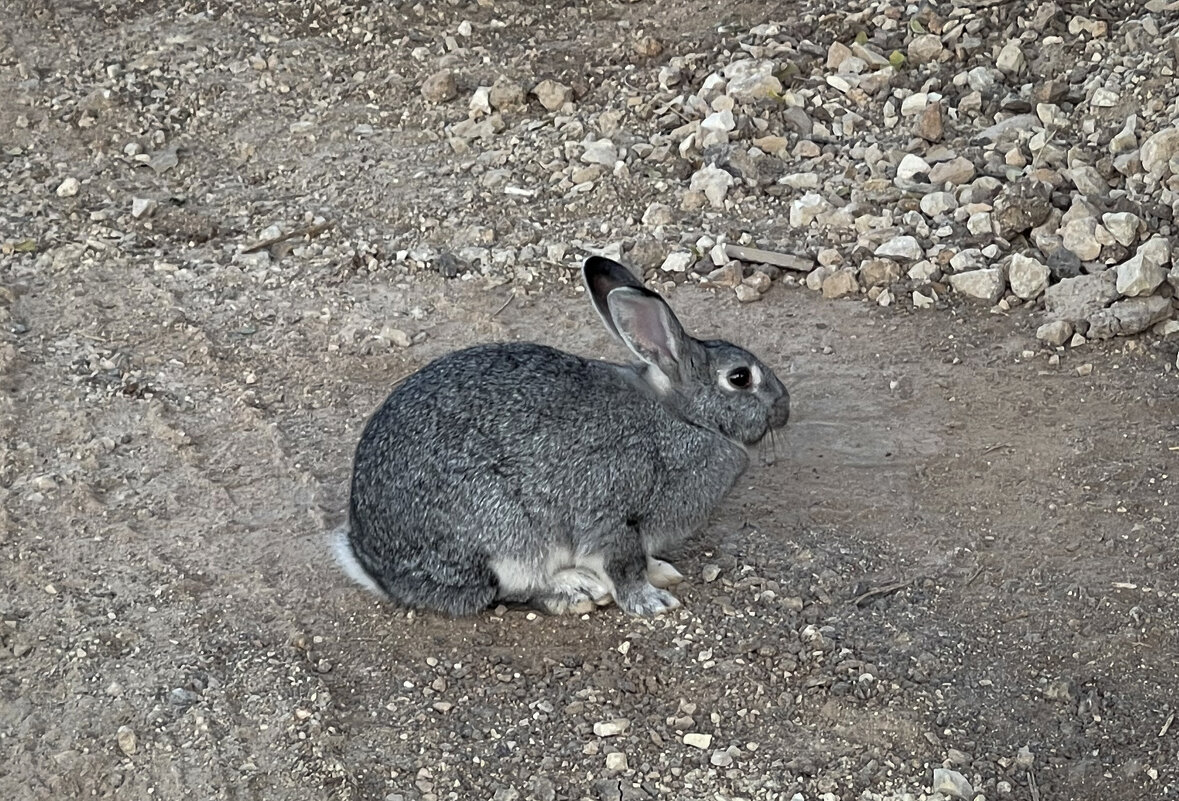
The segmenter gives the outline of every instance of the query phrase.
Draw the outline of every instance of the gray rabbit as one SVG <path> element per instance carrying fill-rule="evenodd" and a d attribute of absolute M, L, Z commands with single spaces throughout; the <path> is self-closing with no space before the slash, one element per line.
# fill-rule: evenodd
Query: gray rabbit
<path fill-rule="evenodd" d="M 639 359 L 630 366 L 594 361 L 534 343 L 486 344 L 445 355 L 412 375 L 393 391 L 366 425 L 355 454 L 348 525 L 337 534 L 336 554 L 346 571 L 363 586 L 403 604 L 458 615 L 476 614 L 494 603 L 526 603 L 554 614 L 586 612 L 613 599 L 625 612 L 649 617 L 680 605 L 665 588 L 683 577 L 659 556 L 697 531 L 749 464 L 747 449 L 787 422 L 790 397 L 777 376 L 752 354 L 726 341 L 700 341 L 687 335 L 667 304 L 616 261 L 591 256 L 581 271 L 590 297 L 607 328 Z"/>

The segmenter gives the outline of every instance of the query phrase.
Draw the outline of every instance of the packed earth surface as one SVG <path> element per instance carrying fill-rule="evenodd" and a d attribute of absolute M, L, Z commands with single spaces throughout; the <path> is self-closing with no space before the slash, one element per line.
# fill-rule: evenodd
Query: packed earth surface
<path fill-rule="evenodd" d="M 0 30 L 0 798 L 633 800 L 638 799 L 1179 799 L 1179 370 L 1179 81 L 1179 2 L 947 2 L 464 2 L 9 0 Z M 792 393 L 792 422 L 678 559 L 681 609 L 647 620 L 611 608 L 558 618 L 503 607 L 463 620 L 400 609 L 355 587 L 331 561 L 328 532 L 344 521 L 352 452 L 366 419 L 398 380 L 437 356 L 474 342 L 533 340 L 592 357 L 625 359 L 588 304 L 576 270 L 592 252 L 620 258 L 665 296 L 692 334 L 735 340 L 772 365 Z"/>

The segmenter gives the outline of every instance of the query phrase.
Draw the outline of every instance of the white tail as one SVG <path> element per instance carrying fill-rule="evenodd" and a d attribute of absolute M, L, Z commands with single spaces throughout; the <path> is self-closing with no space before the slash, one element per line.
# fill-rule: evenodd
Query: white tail
<path fill-rule="evenodd" d="M 331 546 L 336 560 L 345 573 L 354 581 L 365 589 L 385 599 L 387 594 L 357 559 L 349 538 L 349 526 L 345 524 L 331 532 Z"/>

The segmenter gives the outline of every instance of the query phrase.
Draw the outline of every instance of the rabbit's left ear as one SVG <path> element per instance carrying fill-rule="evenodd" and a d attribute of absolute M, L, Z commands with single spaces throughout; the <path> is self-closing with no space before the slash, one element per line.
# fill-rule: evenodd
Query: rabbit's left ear
<path fill-rule="evenodd" d="M 668 380 L 660 384 L 680 384 L 683 378 L 681 368 L 682 359 L 688 348 L 687 336 L 671 309 L 661 297 L 645 288 L 619 287 L 611 291 L 606 298 L 609 318 L 615 331 L 631 351 L 642 361 L 658 370 Z"/>
<path fill-rule="evenodd" d="M 622 264 L 607 258 L 592 255 L 584 262 L 582 272 L 584 282 L 596 310 L 609 331 L 616 337 L 623 340 L 611 316 L 607 303 L 607 298 L 611 291 L 622 287 L 626 287 L 646 291 L 641 282 Z"/>

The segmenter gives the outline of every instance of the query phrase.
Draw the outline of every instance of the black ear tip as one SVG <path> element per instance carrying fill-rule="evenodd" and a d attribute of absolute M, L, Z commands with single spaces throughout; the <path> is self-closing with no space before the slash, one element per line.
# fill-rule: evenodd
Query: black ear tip
<path fill-rule="evenodd" d="M 642 283 L 626 266 L 610 258 L 595 255 L 587 258 L 583 264 L 582 272 L 584 279 L 588 285 L 605 290 L 619 286 L 641 287 Z"/>
<path fill-rule="evenodd" d="M 622 265 L 615 261 L 601 256 L 594 255 L 587 258 L 583 264 L 583 273 L 588 276 L 596 275 L 609 274 L 618 269 L 625 269 Z"/>

